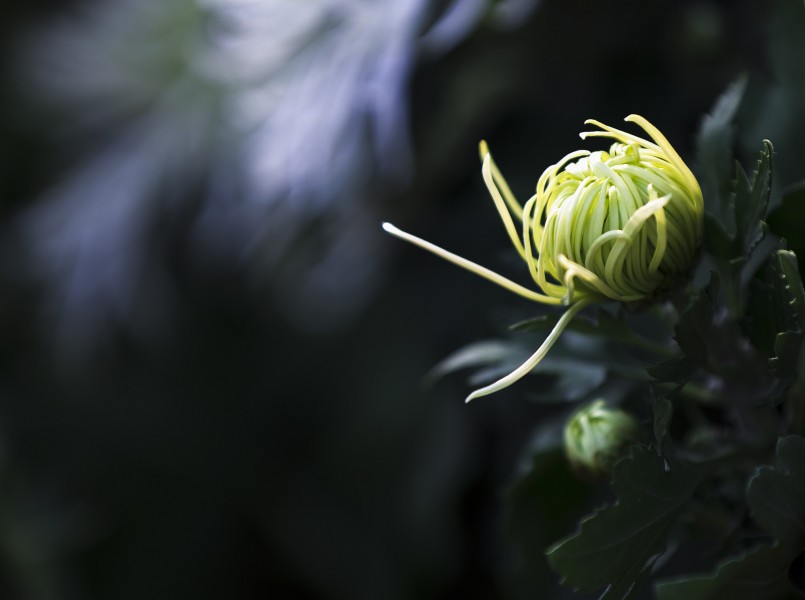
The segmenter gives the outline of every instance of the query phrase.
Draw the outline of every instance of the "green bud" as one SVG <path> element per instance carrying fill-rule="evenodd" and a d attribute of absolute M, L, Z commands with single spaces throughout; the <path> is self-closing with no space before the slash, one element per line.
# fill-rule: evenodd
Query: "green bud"
<path fill-rule="evenodd" d="M 599 399 L 577 410 L 566 423 L 564 431 L 564 444 L 565 452 L 571 464 L 577 471 L 593 475 L 607 475 L 615 460 L 620 457 L 627 446 L 637 438 L 639 429 L 636 420 L 629 414 L 619 409 L 607 408 L 604 400 Z"/>
<path fill-rule="evenodd" d="M 544 342 L 521 366 L 497 381 L 471 393 L 467 400 L 492 394 L 516 382 L 539 364 L 577 313 L 594 303 L 612 300 L 635 304 L 653 300 L 689 271 L 695 258 L 703 230 L 703 197 L 696 178 L 661 132 L 643 117 L 631 114 L 624 120 L 639 126 L 649 135 L 649 140 L 590 119 L 586 123 L 598 129 L 580 133 L 582 139 L 598 137 L 613 140 L 608 151 L 577 150 L 545 169 L 537 181 L 535 193 L 522 205 L 515 197 L 495 163 L 485 142 L 481 142 L 482 176 L 513 245 L 524 262 L 537 289 L 528 288 L 474 262 L 385 223 L 383 227 L 389 233 L 418 246 L 495 283 L 516 294 L 539 303 L 568 308 Z"/>

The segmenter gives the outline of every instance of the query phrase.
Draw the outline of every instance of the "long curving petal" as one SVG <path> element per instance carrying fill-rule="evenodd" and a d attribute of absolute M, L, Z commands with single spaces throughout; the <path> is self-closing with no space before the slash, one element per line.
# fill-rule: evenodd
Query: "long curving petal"
<path fill-rule="evenodd" d="M 702 210 L 703 204 L 701 191 L 698 182 L 693 174 L 672 146 L 661 132 L 653 125 L 643 117 L 635 114 L 632 114 L 623 119 L 628 122 L 633 122 L 643 128 L 668 157 L 670 161 L 685 177 L 689 186 L 699 192 L 693 195 L 697 210 Z"/>
<path fill-rule="evenodd" d="M 513 244 L 520 255 L 525 261 L 526 257 L 524 249 L 519 237 L 519 235 L 509 210 L 512 204 L 508 204 L 501 195 L 498 185 L 498 181 L 503 181 L 501 177 L 495 178 L 492 171 L 493 163 L 491 156 L 488 152 L 483 160 L 482 173 L 483 178 L 505 227 L 508 234 Z M 522 219 L 522 210 L 520 207 L 518 219 Z M 519 204 L 515 205 L 519 208 Z"/>
<path fill-rule="evenodd" d="M 522 217 L 522 207 L 515 197 L 491 155 L 486 141 L 482 140 L 479 144 L 479 152 L 482 162 L 486 162 L 486 158 L 489 157 L 490 171 L 495 184 L 500 190 L 506 203 L 515 216 L 519 221 Z"/>
<path fill-rule="evenodd" d="M 569 307 L 559 320 L 537 351 L 525 362 L 511 373 L 492 384 L 474 391 L 466 398 L 466 402 L 481 397 L 489 395 L 508 387 L 519 380 L 537 366 L 557 341 L 572 319 L 584 308 L 593 303 L 595 299 L 585 299 Z"/>
<path fill-rule="evenodd" d="M 385 222 L 382 228 L 387 232 L 397 237 L 422 248 L 438 256 L 472 272 L 506 289 L 527 299 L 550 305 L 561 305 L 561 300 L 533 291 L 502 276 L 489 269 L 479 265 L 420 238 L 403 231 L 389 223 Z"/>

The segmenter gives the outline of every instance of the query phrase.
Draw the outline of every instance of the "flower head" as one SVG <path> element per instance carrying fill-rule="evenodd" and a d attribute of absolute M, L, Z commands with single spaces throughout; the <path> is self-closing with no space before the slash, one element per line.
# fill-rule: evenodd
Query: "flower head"
<path fill-rule="evenodd" d="M 610 470 L 613 461 L 620 456 L 625 446 L 636 440 L 639 430 L 636 420 L 630 415 L 619 409 L 607 408 L 604 400 L 599 399 L 577 410 L 566 423 L 564 430 L 564 450 L 572 466 L 579 471 L 596 475 L 606 474 Z"/>
<path fill-rule="evenodd" d="M 565 305 L 569 307 L 539 349 L 520 367 L 497 382 L 473 392 L 467 400 L 497 392 L 520 379 L 541 361 L 576 314 L 590 304 L 610 299 L 625 302 L 646 301 L 690 268 L 699 244 L 703 223 L 703 198 L 695 177 L 663 135 L 643 117 L 631 115 L 625 120 L 640 125 L 651 141 L 592 120 L 586 122 L 600 129 L 580 134 L 582 138 L 603 137 L 615 140 L 608 151 L 574 151 L 544 171 L 537 183 L 535 194 L 523 205 L 517 201 L 494 162 L 484 141 L 480 145 L 483 177 L 513 245 L 522 258 L 540 291 L 530 289 L 384 222 L 386 231 L 443 257 L 526 298 L 548 305 Z"/>

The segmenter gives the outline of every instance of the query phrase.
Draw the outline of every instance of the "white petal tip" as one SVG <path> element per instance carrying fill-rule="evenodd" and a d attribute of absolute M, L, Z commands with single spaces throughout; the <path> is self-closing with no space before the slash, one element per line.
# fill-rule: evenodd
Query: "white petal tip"
<path fill-rule="evenodd" d="M 481 397 L 486 396 L 494 392 L 485 388 L 481 388 L 483 389 L 476 390 L 471 393 L 467 396 L 465 400 L 465 404 L 470 403 L 471 401 Z"/>
<path fill-rule="evenodd" d="M 491 155 L 488 153 L 482 157 L 482 175 L 487 183 L 487 185 L 494 185 L 490 182 L 492 181 L 492 176 Z"/>

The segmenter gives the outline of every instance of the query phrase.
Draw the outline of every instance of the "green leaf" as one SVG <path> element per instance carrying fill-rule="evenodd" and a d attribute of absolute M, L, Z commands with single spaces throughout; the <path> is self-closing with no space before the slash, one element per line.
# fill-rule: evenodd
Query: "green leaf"
<path fill-rule="evenodd" d="M 805 538 L 805 437 L 787 436 L 778 440 L 776 465 L 760 467 L 749 481 L 747 495 L 748 504 L 758 524 L 775 537 L 777 541 L 775 545 L 763 544 L 739 556 L 722 561 L 713 574 L 664 582 L 656 586 L 657 597 L 661 600 L 708 600 L 712 598 L 725 598 L 740 600 L 753 600 L 761 598 L 771 600 L 794 597 L 794 590 L 789 579 L 790 565 L 801 554 Z"/>
<path fill-rule="evenodd" d="M 772 162 L 773 148 L 771 142 L 764 140 L 762 149 L 751 182 L 738 162 L 736 165 L 736 174 L 734 182 L 734 207 L 736 227 L 735 243 L 732 258 L 738 258 L 745 259 L 759 243 L 765 235 L 765 228 L 761 222 L 766 216 L 771 193 L 772 175 Z"/>
<path fill-rule="evenodd" d="M 777 459 L 775 465 L 760 467 L 748 484 L 747 499 L 754 517 L 760 525 L 779 541 L 800 547 L 805 541 L 805 438 L 794 435 L 780 438 L 777 447 Z"/>
<path fill-rule="evenodd" d="M 522 364 L 534 350 L 517 341 L 493 340 L 486 340 L 471 344 L 458 350 L 436 365 L 425 377 L 425 383 L 430 386 L 443 376 L 465 368 L 473 368 L 477 369 L 467 378 L 470 386 L 482 385 L 506 375 Z M 573 402 L 585 397 L 605 382 L 607 378 L 607 366 L 596 358 L 568 356 L 560 351 L 556 351 L 542 361 L 533 374 L 543 378 L 535 399 L 545 402 Z"/>
<path fill-rule="evenodd" d="M 706 366 L 709 362 L 707 341 L 712 337 L 711 331 L 713 326 L 714 307 L 719 287 L 719 280 L 715 273 L 711 273 L 711 279 L 707 286 L 701 290 L 693 301 L 683 312 L 679 322 L 675 327 L 675 333 L 674 337 L 683 355 L 662 362 L 648 369 L 649 375 L 659 382 L 668 382 L 683 384 L 690 379 L 697 368 Z"/>
<path fill-rule="evenodd" d="M 803 343 L 800 353 L 795 375 L 789 389 L 785 390 L 788 392 L 788 410 L 790 414 L 789 422 L 790 421 L 789 429 L 790 433 L 805 434 L 805 404 L 802 399 L 805 398 L 805 343 Z"/>
<path fill-rule="evenodd" d="M 566 330 L 591 335 L 603 336 L 609 339 L 615 339 L 625 341 L 631 341 L 635 336 L 626 320 L 623 310 L 619 310 L 616 317 L 605 310 L 599 309 L 597 315 L 597 319 L 594 321 L 584 316 L 577 316 L 568 326 Z M 549 332 L 557 323 L 561 315 L 552 313 L 539 315 L 510 325 L 510 330 Z"/>
<path fill-rule="evenodd" d="M 715 274 L 711 274 L 711 279 L 707 286 L 703 288 L 694 301 L 682 315 L 680 321 L 675 328 L 675 334 L 674 338 L 685 355 L 693 359 L 699 364 L 704 365 L 708 362 L 707 347 L 706 343 L 711 335 L 716 300 L 719 288 L 719 281 Z"/>
<path fill-rule="evenodd" d="M 545 402 L 573 402 L 582 399 L 604 383 L 607 377 L 607 366 L 600 361 L 569 357 L 560 352 L 556 352 L 553 356 L 547 356 L 531 374 L 547 379 L 546 384 L 538 386 L 538 393 L 533 395 L 534 399 Z M 514 369 L 508 367 L 504 369 L 477 373 L 470 379 L 471 385 L 477 385 L 499 378 Z"/>
<path fill-rule="evenodd" d="M 720 187 L 709 196 L 705 195 L 705 205 L 708 212 L 705 221 L 705 245 L 713 260 L 713 266 L 722 279 L 726 303 L 733 316 L 738 317 L 743 315 L 745 300 L 745 288 L 758 264 L 758 260 L 751 260 L 754 251 L 766 235 L 768 228 L 764 221 L 771 197 L 773 147 L 768 140 L 764 140 L 756 167 L 750 179 L 739 162 L 735 162 L 735 176 L 730 184 L 731 192 L 726 197 Z M 718 165 L 711 165 L 710 170 L 716 169 Z M 710 172 L 710 178 L 716 177 Z"/>
<path fill-rule="evenodd" d="M 768 4 L 774 6 L 769 25 L 769 66 L 772 72 L 771 80 L 764 84 L 758 78 L 753 81 L 752 107 L 742 107 L 740 118 L 743 134 L 750 140 L 762 136 L 773 140 L 780 154 L 776 157 L 775 179 L 787 187 L 803 178 L 802 158 L 805 154 L 805 136 L 801 135 L 805 127 L 805 10 L 802 0 L 777 0 Z"/>
<path fill-rule="evenodd" d="M 802 1 L 796 0 L 778 0 L 771 24 L 771 45 L 770 52 L 772 59 L 772 67 L 777 79 L 787 92 L 801 102 L 805 100 L 805 81 L 802 76 L 805 69 L 805 12 Z"/>
<path fill-rule="evenodd" d="M 776 375 L 786 377 L 796 375 L 798 359 L 802 350 L 803 338 L 803 331 L 786 331 L 778 334 L 775 340 L 775 356 L 769 360 L 770 364 Z"/>
<path fill-rule="evenodd" d="M 613 505 L 602 508 L 582 522 L 578 532 L 550 548 L 547 553 L 550 564 L 563 577 L 563 583 L 578 591 L 587 592 L 606 587 L 601 599 L 625 599 L 633 596 L 657 559 L 665 550 L 667 536 L 679 513 L 696 488 L 701 477 L 699 472 L 679 462 L 668 468 L 666 461 L 645 447 L 635 447 L 632 455 L 616 463 L 612 484 L 618 501 Z"/>
<path fill-rule="evenodd" d="M 627 320 L 625 312 L 621 306 L 615 315 L 603 308 L 599 307 L 595 321 L 583 316 L 576 317 L 568 326 L 566 330 L 590 336 L 599 337 L 606 341 L 613 341 L 645 350 L 649 350 L 656 354 L 667 354 L 669 350 L 652 340 L 635 333 L 634 327 Z M 544 332 L 552 330 L 561 316 L 552 313 L 541 315 L 518 322 L 510 326 L 511 330 Z"/>
<path fill-rule="evenodd" d="M 734 237 L 736 226 L 731 190 L 732 162 L 734 139 L 734 120 L 743 97 L 747 82 L 743 77 L 731 85 L 717 101 L 712 112 L 704 117 L 697 138 L 697 158 L 701 167 L 700 180 L 707 213 L 707 232 L 706 241 L 710 250 L 716 255 L 723 256 L 730 251 L 731 241 Z"/>
<path fill-rule="evenodd" d="M 507 487 L 505 494 L 506 506 L 506 534 L 513 544 L 515 551 L 515 567 L 517 577 L 531 589 L 542 592 L 556 580 L 545 559 L 544 548 L 551 540 L 555 539 L 570 527 L 588 502 L 593 486 L 580 480 L 571 470 L 563 450 L 562 432 L 566 416 L 541 423 L 523 454 L 512 482 Z"/>
<path fill-rule="evenodd" d="M 775 356 L 776 337 L 785 332 L 801 332 L 805 327 L 805 293 L 799 273 L 796 255 L 785 248 L 786 244 L 783 240 L 780 249 L 771 252 L 764 266 L 756 275 L 752 283 L 749 310 L 751 321 L 749 330 L 753 343 L 771 357 Z"/>
<path fill-rule="evenodd" d="M 695 295 L 693 300 L 683 312 L 675 328 L 675 338 L 681 353 L 673 359 L 658 364 L 648 370 L 648 374 L 660 383 L 671 383 L 681 386 L 699 377 L 710 379 L 712 385 L 714 376 L 720 379 L 720 393 L 711 397 L 714 402 L 727 402 L 734 405 L 754 405 L 762 398 L 772 382 L 766 359 L 748 341 L 737 320 L 725 318 L 725 312 L 717 303 L 721 278 L 711 271 L 711 279 L 708 285 Z"/>
<path fill-rule="evenodd" d="M 498 364 L 504 361 L 513 361 L 516 365 L 518 357 L 527 355 L 516 343 L 500 340 L 483 340 L 464 347 L 451 354 L 433 367 L 425 378 L 426 383 L 431 384 L 446 375 L 461 369 L 485 366 L 492 364 Z"/>
<path fill-rule="evenodd" d="M 674 330 L 674 338 L 683 354 L 662 362 L 648 369 L 648 374 L 659 382 L 669 382 L 679 384 L 685 383 L 691 378 L 698 367 L 703 367 L 709 363 L 709 357 L 707 349 L 707 341 L 712 338 L 713 318 L 715 310 L 715 300 L 718 295 L 719 281 L 715 273 L 711 273 L 710 282 L 698 294 L 693 301 L 683 312 Z"/>
<path fill-rule="evenodd" d="M 713 599 L 746 600 L 781 600 L 792 596 L 792 590 L 787 577 L 790 559 L 790 550 L 781 546 L 770 546 L 764 544 L 738 557 L 727 560 L 721 563 L 712 575 L 686 578 L 663 582 L 655 586 L 657 600 L 709 600 Z"/>
<path fill-rule="evenodd" d="M 662 455 L 666 438 L 668 433 L 673 413 L 673 405 L 667 397 L 661 396 L 652 398 L 653 427 L 653 431 L 658 454 Z"/>
<path fill-rule="evenodd" d="M 775 311 L 779 313 L 780 329 L 792 331 L 805 329 L 805 292 L 802 280 L 799 274 L 797 255 L 784 247 L 786 244 L 784 240 L 781 248 L 771 254 L 769 261 L 774 279 L 774 289 Z"/>
<path fill-rule="evenodd" d="M 751 180 L 739 162 L 734 163 L 734 178 L 729 182 L 730 192 L 725 196 L 721 188 L 709 197 L 705 196 L 707 210 L 705 243 L 709 252 L 720 259 L 739 265 L 745 262 L 766 234 L 765 219 L 771 195 L 773 148 L 771 142 L 765 139 Z"/>
<path fill-rule="evenodd" d="M 805 341 L 805 292 L 799 272 L 796 255 L 783 247 L 771 253 L 766 265 L 756 276 L 752 284 L 752 293 L 750 307 L 750 334 L 754 344 L 769 356 L 769 368 L 776 380 L 766 397 L 767 401 L 778 404 L 784 400 L 789 389 L 795 381 L 799 370 L 798 366 Z"/>
<path fill-rule="evenodd" d="M 779 237 L 787 239 L 790 249 L 799 256 L 805 256 L 805 238 L 802 234 L 805 229 L 805 180 L 784 193 L 781 204 L 768 215 L 767 221 L 771 231 Z"/>
<path fill-rule="evenodd" d="M 647 369 L 647 373 L 658 383 L 670 383 L 683 384 L 690 380 L 697 368 L 697 364 L 695 360 L 685 356 L 681 356 L 663 361 Z"/>

